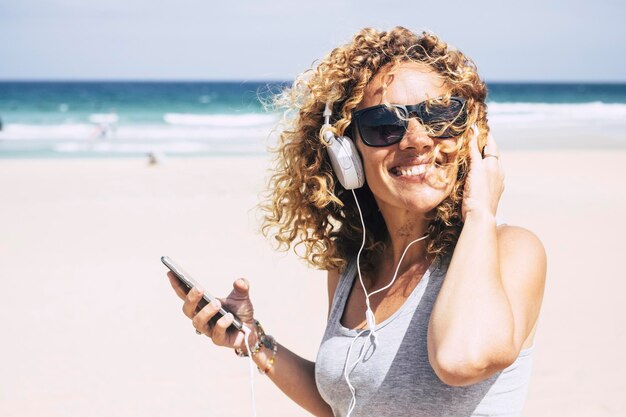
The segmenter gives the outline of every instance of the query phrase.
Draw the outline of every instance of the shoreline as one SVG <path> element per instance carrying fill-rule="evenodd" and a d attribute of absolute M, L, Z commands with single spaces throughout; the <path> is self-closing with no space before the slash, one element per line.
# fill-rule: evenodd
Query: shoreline
<path fill-rule="evenodd" d="M 169 158 L 198 158 L 265 157 L 272 156 L 267 146 L 274 146 L 277 138 L 268 129 L 266 133 L 259 133 L 259 140 L 248 138 L 240 138 L 236 140 L 216 140 L 210 136 L 197 136 L 193 135 L 186 139 L 135 139 L 111 138 L 99 140 L 60 139 L 50 140 L 35 139 L 31 140 L 3 139 L 0 131 L 0 160 L 27 159 L 108 159 L 145 158 L 150 152 Z M 614 120 L 600 124 L 589 122 L 572 123 L 564 125 L 549 125 L 544 122 L 530 126 L 498 122 L 489 122 L 491 131 L 500 149 L 504 151 L 566 151 L 570 150 L 585 151 L 598 149 L 613 150 L 626 150 L 626 121 Z"/>

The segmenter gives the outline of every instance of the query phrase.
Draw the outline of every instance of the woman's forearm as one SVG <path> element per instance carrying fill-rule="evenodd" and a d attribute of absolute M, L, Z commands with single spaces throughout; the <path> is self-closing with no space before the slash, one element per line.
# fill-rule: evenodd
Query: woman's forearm
<path fill-rule="evenodd" d="M 315 380 L 315 363 L 307 360 L 297 355 L 279 344 L 274 364 L 266 374 L 279 389 L 295 402 L 312 414 L 316 416 L 325 417 L 333 417 L 333 412 L 329 405 L 322 399 L 317 388 Z M 258 353 L 253 356 L 254 361 L 262 370 L 267 366 L 272 353 L 263 347 Z"/>
<path fill-rule="evenodd" d="M 484 213 L 470 213 L 467 217 L 455 249 L 445 278 L 433 309 L 429 325 L 428 342 L 430 353 L 439 356 L 442 361 L 455 364 L 461 367 L 465 364 L 470 367 L 479 368 L 499 363 L 506 363 L 510 358 L 513 346 L 514 334 L 514 320 L 511 307 L 501 280 L 496 224 L 494 216 Z"/>

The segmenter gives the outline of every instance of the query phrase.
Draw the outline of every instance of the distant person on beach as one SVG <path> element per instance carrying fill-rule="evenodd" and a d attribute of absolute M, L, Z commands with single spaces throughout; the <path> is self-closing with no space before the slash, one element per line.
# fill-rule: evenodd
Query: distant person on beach
<path fill-rule="evenodd" d="M 273 104 L 287 112 L 277 149 L 275 170 L 269 184 L 263 230 L 286 249 L 295 246 L 311 266 L 328 271 L 328 320 L 315 363 L 301 357 L 269 336 L 275 317 L 263 317 L 261 327 L 248 294 L 252 282 L 270 286 L 271 277 L 235 280 L 231 294 L 197 311 L 202 289 L 185 292 L 170 272 L 168 277 L 197 333 L 210 337 L 215 344 L 232 349 L 240 356 L 250 355 L 261 372 L 294 401 L 315 416 L 521 416 L 531 373 L 535 334 L 545 286 L 546 255 L 541 241 L 528 229 L 498 222 L 496 214 L 505 183 L 498 148 L 487 123 L 487 88 L 472 60 L 430 32 L 414 33 L 400 26 L 388 31 L 361 29 L 350 42 L 333 49 L 315 68 L 298 75 L 292 87 L 275 96 Z M 231 313 L 211 322 L 221 304 L 251 329 L 249 353 L 242 333 L 231 327 Z M 308 332 L 298 326 L 298 315 L 319 315 L 318 311 L 288 312 L 297 332 Z M 277 291 L 278 303 L 288 295 Z"/>
<path fill-rule="evenodd" d="M 164 154 L 163 154 L 159 152 L 149 152 L 147 155 L 148 161 L 148 165 L 151 166 L 155 166 L 163 163 L 165 158 Z"/>
<path fill-rule="evenodd" d="M 103 124 L 98 124 L 96 127 L 96 137 L 97 139 L 101 139 L 106 138 L 109 129 L 107 124 L 101 123 Z"/>

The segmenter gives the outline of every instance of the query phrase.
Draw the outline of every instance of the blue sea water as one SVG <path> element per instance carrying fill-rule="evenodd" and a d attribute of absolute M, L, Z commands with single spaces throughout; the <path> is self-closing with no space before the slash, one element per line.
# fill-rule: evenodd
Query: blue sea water
<path fill-rule="evenodd" d="M 150 153 L 177 155 L 263 154 L 272 142 L 272 131 L 279 119 L 279 114 L 266 112 L 261 103 L 262 99 L 286 86 L 289 82 L 0 82 L 0 157 L 119 156 L 138 156 Z M 626 84 L 576 83 L 494 83 L 488 83 L 489 94 L 487 99 L 490 127 L 515 129 L 542 128 L 550 129 L 592 127 L 621 129 L 626 126 Z M 517 141 L 504 146 L 527 148 L 542 146 L 536 142 Z M 611 141 L 611 146 L 626 147 L 626 141 Z"/>

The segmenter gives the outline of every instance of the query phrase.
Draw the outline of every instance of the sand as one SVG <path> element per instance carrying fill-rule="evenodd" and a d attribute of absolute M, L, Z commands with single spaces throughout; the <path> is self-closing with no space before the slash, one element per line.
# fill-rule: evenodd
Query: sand
<path fill-rule="evenodd" d="M 8 417 L 215 416 L 251 416 L 247 361 L 195 334 L 190 321 L 181 313 L 181 303 L 171 290 L 159 257 L 168 254 L 216 295 L 226 296 L 234 279 L 243 275 L 249 279 L 257 316 L 277 341 L 313 361 L 323 332 L 328 305 L 324 273 L 308 268 L 292 254 L 276 253 L 268 241 L 258 234 L 255 208 L 269 162 L 263 157 L 169 159 L 162 165 L 151 167 L 142 159 L 0 160 L 0 281 L 0 328 L 3 334 L 0 361 L 0 415 Z M 623 180 L 626 176 L 626 150 L 583 150 L 503 151 L 502 160 L 506 174 L 506 189 L 498 216 L 507 222 L 527 227 L 542 239 L 548 254 L 548 280 L 536 340 L 534 369 L 524 415 L 528 417 L 553 416 L 626 416 L 626 366 L 622 356 L 626 350 L 624 277 L 621 259 L 624 245 L 626 202 Z M 259 416 L 308 416 L 266 379 L 259 375 L 255 379 Z"/>

